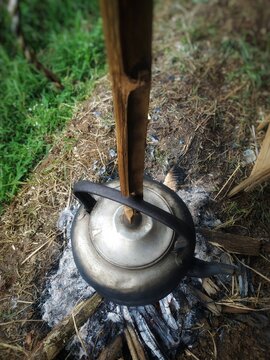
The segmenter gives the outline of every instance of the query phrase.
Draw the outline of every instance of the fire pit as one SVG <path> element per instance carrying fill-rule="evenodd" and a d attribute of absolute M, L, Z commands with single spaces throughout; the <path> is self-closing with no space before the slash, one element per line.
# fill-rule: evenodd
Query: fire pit
<path fill-rule="evenodd" d="M 127 328 L 132 328 L 139 342 L 141 342 L 145 352 L 151 358 L 165 359 L 169 356 L 174 356 L 180 353 L 186 348 L 192 348 L 201 332 L 197 325 L 201 318 L 205 317 L 207 308 L 206 299 L 202 299 L 200 295 L 203 286 L 201 279 L 184 277 L 172 293 L 153 305 L 139 306 L 125 306 L 106 301 L 79 331 L 79 337 L 75 336 L 66 347 L 74 358 L 82 359 L 86 352 L 91 353 L 94 358 L 98 358 L 101 351 L 119 335 L 124 334 Z M 70 314 L 76 303 L 93 295 L 95 290 L 82 279 L 73 260 L 71 245 L 71 230 L 74 217 L 78 210 L 78 204 L 74 203 L 72 207 L 63 211 L 60 216 L 58 226 L 63 232 L 68 244 L 59 262 L 59 269 L 48 281 L 47 288 L 44 293 L 43 314 L 43 319 L 52 327 L 58 324 L 66 315 Z M 219 222 L 208 210 L 209 194 L 201 187 L 194 186 L 179 191 L 178 193 L 187 205 L 193 217 L 195 226 L 213 227 Z M 201 235 L 197 234 L 196 241 L 195 255 L 198 259 L 210 261 L 222 258 L 224 262 L 224 253 L 217 248 L 210 245 Z M 217 287 L 216 296 L 222 298 L 224 294 L 222 284 L 230 284 L 230 276 L 215 276 L 215 282 Z"/>

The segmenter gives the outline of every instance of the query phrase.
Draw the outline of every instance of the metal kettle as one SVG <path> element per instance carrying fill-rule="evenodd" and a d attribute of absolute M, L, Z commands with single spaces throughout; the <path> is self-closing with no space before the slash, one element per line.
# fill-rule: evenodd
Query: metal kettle
<path fill-rule="evenodd" d="M 194 252 L 196 239 L 193 221 L 189 210 L 177 194 L 162 184 L 150 179 L 144 179 L 144 200 L 123 197 L 119 190 L 119 181 L 111 182 L 106 186 L 85 181 L 77 182 L 74 187 L 74 194 L 83 203 L 78 211 L 72 226 L 72 247 L 75 262 L 83 278 L 103 296 L 119 304 L 132 305 L 143 305 L 155 302 L 169 294 L 179 283 L 184 276 L 206 277 L 220 273 L 233 274 L 235 267 L 225 264 L 204 262 L 194 257 Z M 138 211 L 141 216 L 132 224 L 127 223 L 124 216 L 124 205 L 129 206 Z"/>

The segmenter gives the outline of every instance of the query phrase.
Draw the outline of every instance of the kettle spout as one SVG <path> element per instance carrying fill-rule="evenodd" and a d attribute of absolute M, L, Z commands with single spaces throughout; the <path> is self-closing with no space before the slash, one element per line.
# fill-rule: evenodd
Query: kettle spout
<path fill-rule="evenodd" d="M 215 275 L 234 275 L 239 273 L 239 270 L 237 266 L 222 263 L 212 262 L 208 262 L 201 260 L 197 258 L 194 258 L 193 264 L 190 270 L 188 271 L 187 276 L 194 277 L 202 278 L 209 277 Z"/>

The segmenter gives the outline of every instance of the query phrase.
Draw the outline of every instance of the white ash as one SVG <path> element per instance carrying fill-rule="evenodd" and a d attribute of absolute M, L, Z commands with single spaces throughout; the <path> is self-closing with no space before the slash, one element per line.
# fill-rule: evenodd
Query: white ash
<path fill-rule="evenodd" d="M 85 323 L 79 331 L 80 337 L 84 343 L 85 347 L 87 351 L 87 355 L 81 345 L 80 341 L 76 335 L 67 346 L 67 350 L 69 350 L 72 359 L 86 359 L 88 354 L 91 354 L 91 358 L 96 359 L 105 345 L 111 342 L 113 338 L 123 331 L 124 326 L 123 317 L 117 311 L 118 306 L 110 302 L 104 302 L 88 321 Z M 112 316 L 113 313 L 116 316 Z"/>
<path fill-rule="evenodd" d="M 59 218 L 57 222 L 57 229 L 61 231 L 65 239 L 70 239 L 71 237 L 71 226 L 75 215 L 79 205 L 78 203 L 74 206 L 69 207 L 71 208 L 66 208 L 60 213 Z"/>
<path fill-rule="evenodd" d="M 203 311 L 198 299 L 193 296 L 189 290 L 189 286 L 202 286 L 198 279 L 185 278 L 173 292 L 159 302 L 159 306 L 152 305 L 136 307 L 117 306 L 111 302 L 105 302 L 80 330 L 80 336 L 84 343 L 88 352 L 92 355 L 93 359 L 97 358 L 100 352 L 117 334 L 121 333 L 128 322 L 133 327 L 147 350 L 151 358 L 166 359 L 168 354 L 175 357 L 179 350 L 193 345 L 197 338 L 199 331 L 192 329 L 198 321 Z M 71 225 L 78 206 L 77 204 L 69 209 L 64 209 L 59 218 L 58 225 L 67 240 L 67 245 L 60 260 L 57 272 L 48 279 L 47 287 L 44 292 L 46 300 L 42 305 L 43 319 L 52 327 L 58 324 L 73 308 L 81 300 L 89 297 L 95 292 L 80 276 L 73 259 L 70 236 Z M 187 205 L 192 214 L 195 225 L 203 224 L 203 209 L 209 201 L 209 195 L 202 187 L 196 187 L 185 190 L 181 190 L 177 193 Z M 205 260 L 211 260 L 211 253 L 208 245 L 202 236 L 197 235 L 196 257 Z M 78 338 L 74 336 L 73 340 L 68 344 L 67 348 L 74 359 L 84 359 L 86 356 Z M 211 217 L 208 212 L 207 224 L 210 224 Z M 212 223 L 216 221 L 213 216 Z"/>
<path fill-rule="evenodd" d="M 194 187 L 184 190 L 179 190 L 177 193 L 179 197 L 183 200 L 188 207 L 193 219 L 195 226 L 196 226 L 201 222 L 202 212 L 203 207 L 209 202 L 209 195 L 205 190 L 204 188 L 195 186 Z"/>
<path fill-rule="evenodd" d="M 213 260 L 213 251 L 215 251 L 215 248 L 209 247 L 209 244 L 207 244 L 204 238 L 201 234 L 197 233 L 196 236 L 195 256 L 195 257 L 205 261 L 209 261 Z"/>
<path fill-rule="evenodd" d="M 243 152 L 244 162 L 243 160 L 244 165 L 247 165 L 252 163 L 256 161 L 256 157 L 257 158 L 255 153 L 253 149 L 247 149 Z"/>
<path fill-rule="evenodd" d="M 109 153 L 110 158 L 115 158 L 117 156 L 117 152 L 113 149 L 111 149 L 110 148 Z"/>
<path fill-rule="evenodd" d="M 58 229 L 63 231 L 64 238 L 67 238 L 68 242 L 59 262 L 59 266 L 57 272 L 49 278 L 49 282 L 44 297 L 47 298 L 43 305 L 43 319 L 47 322 L 50 327 L 53 327 L 67 315 L 71 312 L 76 303 L 91 296 L 95 291 L 83 279 L 80 275 L 74 262 L 73 257 L 70 238 L 71 226 L 74 216 L 77 210 L 78 206 L 74 206 L 69 209 L 64 209 L 61 213 L 57 225 Z"/>

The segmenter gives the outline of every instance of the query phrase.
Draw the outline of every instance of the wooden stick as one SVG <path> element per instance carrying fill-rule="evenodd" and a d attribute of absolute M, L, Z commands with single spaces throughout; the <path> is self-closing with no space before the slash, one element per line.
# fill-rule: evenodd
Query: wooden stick
<path fill-rule="evenodd" d="M 107 54 L 112 83 L 117 139 L 118 165 L 121 191 L 124 196 L 143 196 L 143 185 L 144 159 L 148 118 L 149 99 L 151 80 L 151 53 L 152 31 L 152 20 L 153 0 L 138 0 L 134 1 L 124 0 L 100 0 Z M 128 219 L 131 214 L 127 214 Z"/>
<path fill-rule="evenodd" d="M 75 307 L 71 315 L 68 316 L 59 323 L 40 343 L 32 353 L 29 357 L 29 360 L 50 360 L 54 359 L 59 352 L 63 349 L 69 340 L 75 333 L 74 322 L 74 318 L 79 329 L 94 313 L 102 303 L 102 299 L 99 294 L 94 294 L 92 297 L 82 302 Z"/>
<path fill-rule="evenodd" d="M 215 315 L 218 316 L 221 314 L 221 306 L 216 304 L 216 302 L 209 297 L 209 296 L 202 292 L 198 289 L 193 287 L 193 288 L 190 287 L 189 289 L 192 294 L 199 300 L 200 300 L 203 305 L 210 311 Z"/>
<path fill-rule="evenodd" d="M 132 360 L 147 360 L 147 358 L 142 346 L 133 328 L 129 325 L 127 325 L 127 327 L 124 331 L 125 337 L 127 341 L 128 346 L 132 357 Z"/>
<path fill-rule="evenodd" d="M 130 334 L 128 330 L 126 329 L 125 328 L 124 332 L 127 343 L 130 353 L 132 360 L 141 360 L 138 357 L 135 346 L 134 345 Z"/>
<path fill-rule="evenodd" d="M 239 163 L 238 166 L 236 168 L 226 181 L 217 194 L 214 198 L 215 201 L 224 189 L 226 186 L 231 180 L 235 175 L 240 168 L 241 165 Z"/>
<path fill-rule="evenodd" d="M 123 343 L 122 340 L 122 336 L 118 335 L 106 348 L 104 348 L 98 358 L 98 360 L 115 360 L 119 359 L 122 354 L 122 347 Z"/>
<path fill-rule="evenodd" d="M 208 241 L 214 245 L 216 244 L 231 253 L 253 256 L 258 256 L 263 246 L 263 241 L 260 239 L 228 233 L 224 233 L 220 231 L 216 231 L 207 229 L 199 228 L 198 232 L 202 234 Z"/>

